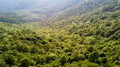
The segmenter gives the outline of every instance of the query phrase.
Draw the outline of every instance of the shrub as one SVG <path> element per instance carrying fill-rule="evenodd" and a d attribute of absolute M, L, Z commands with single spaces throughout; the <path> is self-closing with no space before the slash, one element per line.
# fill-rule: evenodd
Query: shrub
<path fill-rule="evenodd" d="M 50 49 L 50 45 L 46 44 L 43 46 L 43 47 L 45 51 L 49 51 Z"/>
<path fill-rule="evenodd" d="M 9 47 L 5 45 L 3 46 L 2 46 L 0 50 L 3 51 L 8 51 L 9 49 Z"/>
<path fill-rule="evenodd" d="M 98 58 L 99 65 L 100 64 L 102 63 L 103 64 L 107 63 L 107 58 L 105 57 L 102 57 Z"/>
<path fill-rule="evenodd" d="M 59 62 L 62 64 L 60 65 L 64 65 L 68 60 L 66 56 L 62 56 L 59 60 Z"/>
<path fill-rule="evenodd" d="M 93 52 L 94 50 L 95 49 L 91 46 L 90 46 L 86 49 L 90 52 Z"/>
<path fill-rule="evenodd" d="M 115 61 L 115 60 L 119 60 L 119 55 L 114 55 L 113 57 L 112 55 L 112 60 Z"/>
<path fill-rule="evenodd" d="M 30 64 L 31 66 L 35 66 L 36 64 L 37 63 L 33 60 L 30 60 Z"/>
<path fill-rule="evenodd" d="M 39 51 L 39 49 L 35 46 L 33 46 L 30 50 L 31 53 L 38 53 Z"/>
<path fill-rule="evenodd" d="M 105 24 L 107 25 L 105 26 L 111 26 L 113 24 L 109 22 Z"/>
<path fill-rule="evenodd" d="M 105 52 L 111 52 L 111 47 L 104 47 L 102 50 Z"/>
<path fill-rule="evenodd" d="M 19 52 L 28 52 L 29 50 L 27 46 L 23 45 L 17 45 L 16 48 Z"/>
<path fill-rule="evenodd" d="M 53 65 L 50 67 L 60 67 L 60 65 L 59 61 L 53 61 L 53 62 L 49 64 Z"/>
<path fill-rule="evenodd" d="M 30 60 L 27 58 L 23 58 L 25 59 L 22 59 L 19 67 L 29 67 L 30 63 Z"/>
<path fill-rule="evenodd" d="M 84 60 L 85 58 L 86 57 L 82 54 L 75 54 L 77 55 L 73 55 L 73 60 L 76 61 Z"/>
<path fill-rule="evenodd" d="M 15 59 L 15 57 L 13 55 L 9 54 L 5 54 L 4 53 L 3 58 L 7 65 L 8 64 L 11 65 L 9 66 L 14 65 Z"/>
<path fill-rule="evenodd" d="M 83 42 L 83 44 L 88 45 L 94 45 L 96 41 L 94 37 L 86 37 Z"/>
<path fill-rule="evenodd" d="M 90 62 L 96 62 L 97 61 L 99 56 L 98 52 L 93 52 L 89 54 L 88 58 Z"/>
<path fill-rule="evenodd" d="M 99 55 L 99 57 L 105 57 L 107 55 L 103 52 L 100 52 Z"/>
<path fill-rule="evenodd" d="M 90 62 L 86 60 L 82 62 L 80 67 L 100 67 L 98 64 Z"/>
<path fill-rule="evenodd" d="M 46 61 L 47 63 L 52 60 L 55 60 L 57 56 L 56 55 L 56 54 L 51 53 L 47 55 L 46 56 Z"/>
<path fill-rule="evenodd" d="M 42 66 L 45 62 L 46 64 L 46 60 L 44 56 L 35 56 L 34 59 L 36 62 L 36 64 L 41 64 Z"/>
<path fill-rule="evenodd" d="M 120 61 L 116 61 L 114 62 L 116 65 L 120 65 Z"/>
<path fill-rule="evenodd" d="M 68 52 L 72 52 L 72 49 L 71 48 L 67 48 L 63 51 Z"/>
<path fill-rule="evenodd" d="M 2 59 L 0 59 L 0 67 L 9 67 L 5 64 L 7 63 Z"/>

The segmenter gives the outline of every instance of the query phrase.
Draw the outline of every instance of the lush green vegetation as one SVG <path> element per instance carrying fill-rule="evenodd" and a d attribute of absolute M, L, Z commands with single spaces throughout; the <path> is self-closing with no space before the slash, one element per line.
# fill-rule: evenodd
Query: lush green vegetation
<path fill-rule="evenodd" d="M 36 11 L 32 13 L 21 11 L 20 15 L 18 11 L 18 14 L 17 11 L 12 13 L 0 13 L 0 25 L 0 67 L 119 67 L 120 65 L 120 16 L 119 18 L 120 10 L 120 5 L 119 0 L 80 0 L 84 2 L 77 2 L 77 0 L 73 1 L 74 0 L 69 0 L 72 1 L 68 3 L 71 5 L 67 8 L 62 2 L 60 3 L 66 7 L 57 10 L 50 9 L 51 14 L 47 14 L 50 12 L 46 10 L 45 9 L 46 12 L 42 14 L 38 13 L 37 14 L 42 16 L 36 16 Z M 32 22 L 30 23 L 20 23 L 22 22 Z M 36 21 L 41 21 L 41 23 L 37 23 Z M 68 4 L 66 0 L 64 4 Z M 48 15 L 46 20 L 45 21 L 46 15 Z M 74 2 L 74 4 L 70 3 Z M 63 10 L 62 12 L 60 11 Z M 35 18 L 38 17 L 37 19 Z"/>
<path fill-rule="evenodd" d="M 56 29 L 41 27 L 39 25 L 27 23 L 21 24 L 16 24 L 0 23 L 0 48 L 0 66 L 5 67 L 19 67 L 27 67 L 31 66 L 36 67 L 64 67 L 68 66 L 72 67 L 76 66 L 77 67 L 111 67 L 116 66 L 116 67 L 120 65 L 120 57 L 119 59 L 120 53 L 119 54 L 120 49 L 120 45 L 119 47 L 120 41 L 119 43 L 120 38 L 119 33 L 120 27 L 120 23 L 117 21 L 104 21 L 106 22 L 98 23 L 84 23 L 68 25 L 67 27 Z"/>

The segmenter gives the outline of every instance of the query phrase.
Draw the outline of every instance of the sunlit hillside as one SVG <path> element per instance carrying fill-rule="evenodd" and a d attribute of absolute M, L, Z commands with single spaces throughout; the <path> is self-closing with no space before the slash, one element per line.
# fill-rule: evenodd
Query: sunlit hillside
<path fill-rule="evenodd" d="M 120 13 L 120 0 L 16 0 L 1 0 L 0 3 L 0 67 L 120 67 Z"/>

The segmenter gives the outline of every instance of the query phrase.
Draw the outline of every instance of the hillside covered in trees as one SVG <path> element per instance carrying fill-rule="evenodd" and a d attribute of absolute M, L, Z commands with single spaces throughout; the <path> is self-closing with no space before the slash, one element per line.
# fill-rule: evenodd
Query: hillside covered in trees
<path fill-rule="evenodd" d="M 13 0 L 10 1 L 6 0 L 1 0 L 0 5 L 1 3 L 0 10 L 0 67 L 120 67 L 120 16 L 119 18 L 120 10 L 120 0 L 62 0 L 64 1 L 57 0 L 53 1 L 49 0 L 43 1 L 45 0 L 18 0 L 18 3 Z M 7 3 L 8 5 L 6 6 L 2 3 Z M 14 4 L 13 7 L 10 7 L 11 4 Z M 24 1 L 25 5 L 22 5 Z"/>

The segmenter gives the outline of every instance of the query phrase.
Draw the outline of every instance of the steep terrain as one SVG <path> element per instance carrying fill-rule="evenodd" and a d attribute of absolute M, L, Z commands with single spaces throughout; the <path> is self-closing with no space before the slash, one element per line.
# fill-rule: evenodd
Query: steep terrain
<path fill-rule="evenodd" d="M 75 20 L 75 22 L 101 22 L 103 19 L 103 21 L 109 19 L 109 20 L 114 18 L 114 17 L 118 19 L 119 17 L 119 13 L 118 15 L 119 11 L 120 8 L 119 7 L 120 4 L 118 0 L 113 0 L 115 1 L 111 0 L 85 0 L 81 2 L 82 3 L 77 4 L 72 7 L 69 8 L 64 11 L 58 13 L 52 16 L 49 21 L 53 22 L 52 23 L 54 22 L 59 22 L 64 25 L 67 24 L 67 25 L 71 23 Z M 66 23 L 66 19 L 67 21 L 69 23 Z M 64 20 L 65 18 L 65 22 Z M 62 23 L 61 22 L 62 19 Z M 54 23 L 56 24 L 58 23 Z M 55 20 L 52 20 L 53 19 Z"/>
<path fill-rule="evenodd" d="M 49 22 L 46 24 L 50 24 L 54 22 L 60 22 L 58 21 L 66 19 L 70 20 L 68 19 L 74 20 L 74 19 L 76 20 L 77 19 L 84 22 L 96 22 L 98 19 L 98 21 L 110 18 L 115 14 L 113 13 L 119 13 L 119 0 L 94 0 L 96 1 L 92 0 L 62 0 L 63 1 L 57 0 L 53 1 L 47 0 L 46 1 L 42 0 L 23 0 L 22 2 L 22 0 L 15 2 L 17 1 L 13 1 L 15 0 L 9 2 L 8 0 L 4 0 L 4 2 L 0 2 L 2 6 L 1 5 L 0 10 L 1 8 L 0 13 L 1 11 L 0 16 L 0 21 L 5 22 L 10 22 L 14 23 L 15 22 L 19 22 L 20 19 L 22 23 L 23 22 L 43 22 L 44 20 L 44 23 Z M 4 5 L 4 3 L 9 3 L 9 4 L 5 6 Z M 63 22 L 63 25 L 67 23 L 65 22 Z M 6 11 L 9 11 L 9 13 L 7 12 L 6 14 Z M 3 10 L 3 5 L 4 7 L 4 9 Z M 2 12 L 4 11 L 5 13 Z M 15 18 L 17 19 L 12 19 Z"/>
<path fill-rule="evenodd" d="M 20 22 L 38 22 L 46 20 L 52 16 L 53 15 L 57 13 L 65 10 L 75 5 L 76 4 L 80 3 L 82 0 L 68 0 L 70 1 L 66 0 L 61 0 L 63 1 L 57 0 L 53 1 L 47 0 L 20 0 L 16 2 L 15 0 L 10 1 L 8 0 L 3 0 L 0 2 L 1 4 L 0 8 L 1 10 L 0 9 L 1 14 L 5 13 L 3 14 L 6 16 L 6 14 L 10 17 L 10 20 L 8 17 L 6 17 L 2 17 L 0 14 L 1 18 L 1 19 L 5 19 L 6 23 L 8 21 L 9 23 L 9 20 L 12 22 L 18 22 L 16 21 L 17 19 L 19 23 L 19 20 L 23 20 Z M 11 19 L 12 18 L 14 18 L 14 16 L 18 18 L 14 19 Z M 5 3 L 8 5 L 3 4 Z M 9 11 L 9 14 L 6 13 L 8 13 Z"/>
<path fill-rule="evenodd" d="M 6 7 L 9 7 L 5 9 L 1 10 L 0 16 L 0 28 L 0 67 L 119 67 L 120 65 L 120 19 L 119 14 L 120 16 L 120 0 L 61 0 L 63 1 L 57 0 L 53 1 L 49 0 L 18 0 L 18 2 L 15 2 L 15 0 L 7 1 L 9 0 L 1 0 L 0 4 L 3 5 L 3 1 L 9 3 Z M 14 4 L 12 8 L 8 5 Z M 24 1 L 27 4 L 22 5 Z M 10 12 L 7 12 L 8 8 Z M 2 9 L 1 5 L 0 8 Z M 41 4 L 39 3 L 42 2 Z M 20 8 L 17 7 L 19 6 Z"/>

